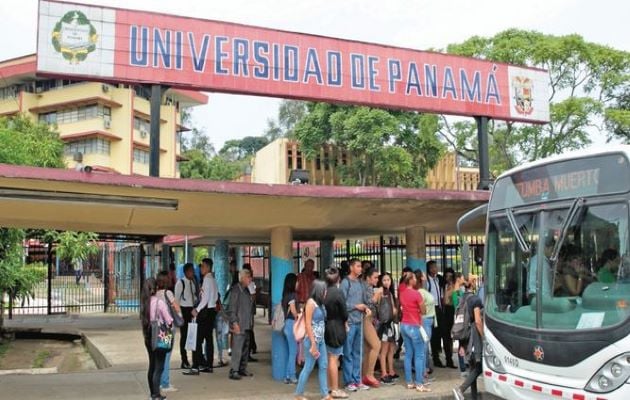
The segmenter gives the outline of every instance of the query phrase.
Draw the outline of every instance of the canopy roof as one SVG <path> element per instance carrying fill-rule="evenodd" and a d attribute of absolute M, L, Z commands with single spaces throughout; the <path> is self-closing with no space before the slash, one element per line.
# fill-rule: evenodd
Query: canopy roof
<path fill-rule="evenodd" d="M 403 232 L 407 226 L 423 225 L 428 233 L 454 233 L 457 218 L 468 210 L 488 201 L 489 192 L 469 192 L 363 187 L 349 187 L 255 184 L 131 176 L 103 173 L 4 165 L 0 164 L 0 226 L 88 231 L 145 235 L 195 235 L 238 242 L 269 242 L 271 228 L 279 226 L 291 226 L 296 240 L 314 240 L 323 238 L 381 234 Z M 467 228 L 474 232 L 483 232 L 483 226 L 479 223 Z"/>

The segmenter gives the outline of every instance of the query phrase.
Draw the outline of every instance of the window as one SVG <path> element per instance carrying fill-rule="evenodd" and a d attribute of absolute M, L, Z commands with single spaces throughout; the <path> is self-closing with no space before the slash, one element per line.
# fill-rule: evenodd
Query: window
<path fill-rule="evenodd" d="M 133 161 L 136 162 L 144 164 L 149 164 L 150 156 L 150 155 L 149 151 L 141 149 L 135 148 L 134 147 L 133 156 Z"/>
<path fill-rule="evenodd" d="M 139 131 L 141 132 L 145 132 L 149 133 L 150 131 L 150 122 L 142 118 L 136 116 L 135 118 L 134 116 L 134 129 Z"/>
<path fill-rule="evenodd" d="M 18 85 L 11 85 L 13 86 L 9 86 L 1 88 L 0 89 L 0 100 L 15 99 L 17 99 L 20 89 Z"/>
<path fill-rule="evenodd" d="M 58 123 L 59 124 L 71 123 L 96 118 L 111 119 L 111 108 L 106 106 L 98 105 L 94 104 L 94 105 L 85 106 L 62 110 L 39 114 L 39 122 L 50 124 Z"/>
<path fill-rule="evenodd" d="M 554 330 L 594 329 L 624 322 L 630 315 L 630 262 L 628 236 L 628 204 L 624 202 L 577 206 L 577 212 L 570 216 L 567 202 L 560 208 L 514 215 L 516 224 L 530 250 L 530 255 L 522 251 L 507 216 L 491 217 L 488 238 L 488 277 L 495 277 L 489 290 L 490 296 L 487 311 L 494 318 L 518 325 Z M 536 307 L 539 300 L 542 307 Z M 555 252 L 558 256 L 554 262 Z"/>
<path fill-rule="evenodd" d="M 101 138 L 91 138 L 89 139 L 82 140 L 66 143 L 64 149 L 64 153 L 67 155 L 72 155 L 79 152 L 83 154 L 104 154 L 109 155 L 111 151 L 111 144 L 108 140 Z"/>

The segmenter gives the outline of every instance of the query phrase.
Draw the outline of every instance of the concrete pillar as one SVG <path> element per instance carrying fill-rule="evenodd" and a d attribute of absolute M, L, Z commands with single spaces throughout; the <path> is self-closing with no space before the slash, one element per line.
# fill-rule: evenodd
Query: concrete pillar
<path fill-rule="evenodd" d="M 184 262 L 187 263 L 189 262 L 194 263 L 194 247 L 191 242 L 186 242 L 184 252 L 185 250 L 185 257 Z"/>
<path fill-rule="evenodd" d="M 285 276 L 293 271 L 292 242 L 293 242 L 292 231 L 291 227 L 277 227 L 272 229 L 271 234 L 271 294 L 272 310 L 274 310 L 276 305 L 281 302 L 282 293 Z M 286 372 L 286 362 L 288 355 L 288 346 L 285 336 L 280 332 L 272 332 L 272 376 L 274 380 L 280 381 L 284 379 Z"/>
<path fill-rule="evenodd" d="M 324 270 L 334 265 L 334 258 L 333 239 L 320 240 L 320 272 L 322 277 L 324 276 L 323 273 Z"/>
<path fill-rule="evenodd" d="M 229 262 L 228 258 L 229 252 L 229 242 L 226 240 L 216 240 L 215 243 L 213 259 L 214 273 L 221 298 L 225 295 L 225 289 L 230 282 L 229 273 Z"/>
<path fill-rule="evenodd" d="M 170 246 L 165 244 L 162 245 L 161 254 L 161 258 L 162 270 L 167 270 L 169 269 L 170 259 Z"/>
<path fill-rule="evenodd" d="M 425 228 L 421 226 L 413 226 L 411 227 L 407 227 L 405 233 L 406 239 L 406 252 L 407 266 L 411 268 L 415 271 L 419 269 L 426 273 L 426 248 L 425 250 L 426 235 Z"/>

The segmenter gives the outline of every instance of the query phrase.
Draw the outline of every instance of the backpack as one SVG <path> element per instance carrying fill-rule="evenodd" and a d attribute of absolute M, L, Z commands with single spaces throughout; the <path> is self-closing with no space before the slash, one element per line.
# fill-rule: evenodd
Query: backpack
<path fill-rule="evenodd" d="M 458 340 L 469 340 L 471 332 L 471 321 L 470 314 L 468 306 L 468 301 L 472 294 L 473 293 L 465 293 L 461 299 L 459 304 L 455 312 L 454 324 L 451 330 L 451 335 L 453 339 Z"/>
<path fill-rule="evenodd" d="M 295 340 L 299 342 L 299 341 L 303 340 L 306 335 L 304 310 L 298 314 L 298 316 L 293 327 L 293 331 L 295 339 Z"/>
<path fill-rule="evenodd" d="M 283 308 L 282 303 L 279 303 L 274 307 L 273 316 L 271 323 L 272 330 L 276 332 L 282 332 L 284 328 L 285 324 L 285 317 Z"/>

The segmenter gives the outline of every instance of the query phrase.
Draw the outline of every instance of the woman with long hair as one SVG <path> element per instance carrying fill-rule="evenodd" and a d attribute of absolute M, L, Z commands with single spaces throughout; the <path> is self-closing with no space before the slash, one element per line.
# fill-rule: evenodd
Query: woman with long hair
<path fill-rule="evenodd" d="M 381 342 L 377 333 L 376 326 L 378 322 L 376 305 L 381 299 L 382 289 L 375 289 L 378 282 L 379 274 L 375 267 L 370 267 L 363 273 L 363 284 L 365 285 L 369 300 L 367 306 L 371 309 L 371 314 L 366 316 L 363 323 L 364 345 L 363 363 L 362 367 L 363 375 L 362 384 L 375 388 L 380 386 L 379 381 L 375 378 L 374 373 L 375 365 L 381 349 Z"/>
<path fill-rule="evenodd" d="M 431 340 L 433 328 L 437 326 L 436 313 L 435 306 L 436 308 L 436 302 L 434 296 L 426 289 L 427 285 L 427 276 L 423 271 L 419 270 L 415 272 L 417 281 L 416 288 L 422 296 L 425 306 L 426 312 L 422 318 L 422 326 L 426 333 L 428 338 L 428 343 Z M 423 378 L 428 381 L 429 357 L 429 346 L 425 345 L 425 364 L 423 370 Z M 450 335 L 450 330 L 448 334 Z"/>
<path fill-rule="evenodd" d="M 398 377 L 394 368 L 394 354 L 396 350 L 396 336 L 395 325 L 398 314 L 398 309 L 392 277 L 390 273 L 385 273 L 379 276 L 378 287 L 382 289 L 382 294 L 378 306 L 378 317 L 379 323 L 378 336 L 381 341 L 381 347 L 379 359 L 380 360 L 381 376 L 380 382 L 383 384 L 393 384 Z"/>
<path fill-rule="evenodd" d="M 166 304 L 170 304 L 173 311 L 181 316 L 182 314 L 179 304 L 173 293 L 169 288 L 171 284 L 171 277 L 169 271 L 162 271 L 157 274 L 156 282 L 157 286 L 155 295 Z M 170 384 L 170 363 L 172 350 L 166 353 L 163 372 L 161 376 L 160 387 L 163 392 L 176 391 L 178 390 Z M 175 330 L 173 330 L 173 340 L 175 340 Z"/>
<path fill-rule="evenodd" d="M 326 270 L 325 274 L 327 286 L 327 291 L 324 303 L 327 311 L 327 317 L 325 331 L 325 340 L 328 357 L 328 380 L 330 393 L 333 398 L 348 398 L 348 394 L 339 388 L 339 379 L 338 362 L 339 358 L 343 352 L 343 346 L 346 340 L 348 327 L 347 325 L 348 315 L 344 295 L 338 287 L 340 280 L 340 272 L 337 268 L 331 267 Z"/>
<path fill-rule="evenodd" d="M 281 302 L 285 320 L 285 325 L 283 329 L 288 345 L 288 356 L 286 364 L 286 370 L 284 383 L 289 384 L 297 384 L 296 369 L 296 361 L 298 349 L 296 340 L 293 331 L 294 324 L 298 314 L 296 302 L 296 293 L 297 275 L 294 273 L 288 273 L 285 278 Z"/>
<path fill-rule="evenodd" d="M 323 303 L 325 299 L 327 290 L 326 283 L 320 280 L 316 280 L 313 284 L 312 293 L 305 306 L 305 324 L 306 336 L 304 340 L 305 360 L 305 364 L 300 374 L 296 390 L 296 400 L 308 400 L 303 395 L 305 390 L 305 386 L 314 367 L 316 362 L 318 363 L 318 374 L 320 391 L 323 400 L 332 400 L 328 390 L 327 373 L 327 352 L 324 337 L 325 333 L 326 311 Z"/>
<path fill-rule="evenodd" d="M 412 272 L 407 272 L 404 277 L 403 282 L 407 288 L 400 295 L 400 302 L 402 311 L 401 332 L 403 338 L 405 349 L 405 358 L 404 363 L 405 377 L 408 389 L 414 389 L 419 392 L 427 392 L 432 391 L 424 385 L 424 380 L 423 373 L 425 362 L 425 343 L 420 332 L 420 327 L 422 323 L 422 315 L 426 313 L 426 309 L 421 295 L 417 290 L 413 290 L 416 286 L 417 282 L 416 275 Z M 415 380 L 412 374 L 412 368 L 415 368 Z"/>
<path fill-rule="evenodd" d="M 170 326 L 173 320 L 168 310 L 168 306 L 155 295 L 157 290 L 157 283 L 155 279 L 149 278 L 144 283 L 141 296 L 141 318 L 142 330 L 146 349 L 149 356 L 149 367 L 147 377 L 150 390 L 151 399 L 156 400 L 163 400 L 167 398 L 161 395 L 160 390 L 160 381 L 164 366 L 166 356 L 166 352 L 159 349 L 153 351 L 151 340 L 151 322 L 156 320 L 161 323 L 165 323 Z"/>

